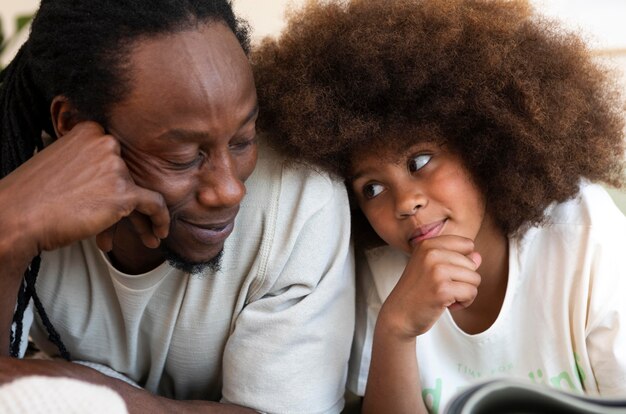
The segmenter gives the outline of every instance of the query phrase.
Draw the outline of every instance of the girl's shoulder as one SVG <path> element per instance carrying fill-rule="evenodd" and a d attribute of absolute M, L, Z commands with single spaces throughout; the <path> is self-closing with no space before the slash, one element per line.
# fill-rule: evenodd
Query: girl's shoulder
<path fill-rule="evenodd" d="M 602 275 L 622 273 L 622 266 L 626 272 L 626 256 L 623 251 L 626 241 L 626 218 L 616 205 L 606 189 L 599 185 L 583 182 L 576 197 L 563 203 L 552 205 L 546 213 L 546 219 L 543 224 L 529 229 L 520 238 L 510 238 L 510 272 L 515 273 L 540 273 L 553 272 L 563 278 L 588 279 Z"/>
<path fill-rule="evenodd" d="M 564 225 L 571 226 L 581 226 L 611 232 L 620 231 L 626 228 L 626 218 L 617 206 L 605 188 L 598 184 L 583 182 L 580 185 L 580 190 L 576 197 L 568 201 L 551 206 L 547 214 L 546 226 L 556 225 L 560 227 Z"/>

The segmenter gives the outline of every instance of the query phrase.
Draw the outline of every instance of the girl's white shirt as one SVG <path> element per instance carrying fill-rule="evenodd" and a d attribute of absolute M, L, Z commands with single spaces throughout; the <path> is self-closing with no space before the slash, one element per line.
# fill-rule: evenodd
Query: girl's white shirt
<path fill-rule="evenodd" d="M 626 329 L 622 326 L 626 318 L 626 219 L 603 188 L 598 185 L 583 183 L 576 199 L 549 207 L 547 224 L 529 229 L 520 239 L 509 239 L 509 277 L 504 301 L 497 319 L 486 331 L 473 335 L 466 334 L 456 324 L 447 310 L 430 330 L 417 338 L 416 352 L 423 388 L 421 392 L 430 411 L 439 413 L 455 394 L 470 384 L 499 377 L 514 377 L 572 392 L 606 396 L 626 396 Z M 374 326 L 381 306 L 401 276 L 408 259 L 405 254 L 390 247 L 382 247 L 357 254 L 357 325 L 350 367 L 349 388 L 360 396 L 364 393 L 369 367 Z"/>

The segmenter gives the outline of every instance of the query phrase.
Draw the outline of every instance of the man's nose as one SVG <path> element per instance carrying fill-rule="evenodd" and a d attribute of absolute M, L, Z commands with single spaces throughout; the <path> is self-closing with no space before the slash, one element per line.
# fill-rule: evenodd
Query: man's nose
<path fill-rule="evenodd" d="M 228 208 L 237 206 L 241 201 L 246 193 L 246 189 L 243 180 L 239 179 L 237 167 L 230 154 L 225 154 L 213 157 L 203 166 L 201 174 L 200 185 L 198 191 L 198 200 L 201 205 L 211 208 Z"/>

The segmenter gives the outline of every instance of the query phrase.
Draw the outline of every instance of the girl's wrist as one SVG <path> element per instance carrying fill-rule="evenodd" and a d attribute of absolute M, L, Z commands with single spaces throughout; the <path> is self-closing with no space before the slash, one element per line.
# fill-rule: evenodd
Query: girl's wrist
<path fill-rule="evenodd" d="M 376 332 L 380 334 L 398 341 L 405 342 L 415 342 L 417 334 L 408 329 L 408 324 L 402 314 L 395 312 L 389 307 L 383 306 L 379 313 L 376 324 Z"/>

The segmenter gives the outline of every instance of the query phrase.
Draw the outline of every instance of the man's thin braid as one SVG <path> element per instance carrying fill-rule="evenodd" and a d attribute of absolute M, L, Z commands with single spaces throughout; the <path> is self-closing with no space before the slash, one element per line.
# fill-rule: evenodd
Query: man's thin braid
<path fill-rule="evenodd" d="M 221 21 L 227 24 L 236 35 L 244 51 L 249 51 L 249 29 L 246 23 L 237 19 L 228 0 L 154 0 L 148 8 L 143 0 L 119 0 L 104 2 L 92 0 L 43 0 L 32 23 L 30 36 L 11 63 L 0 74 L 0 180 L 6 176 L 43 148 L 42 130 L 55 137 L 49 112 L 51 99 L 61 94 L 71 101 L 84 118 L 104 123 L 109 107 L 122 99 L 128 90 L 128 80 L 124 76 L 127 49 L 123 46 L 144 35 L 172 33 L 192 27 L 199 22 Z M 14 320 L 17 334 L 11 333 L 10 352 L 18 356 L 21 338 L 23 314 L 31 298 L 52 342 L 56 345 L 64 359 L 70 357 L 59 335 L 52 325 L 34 288 L 40 262 L 39 256 L 30 264 L 19 292 Z"/>
<path fill-rule="evenodd" d="M 4 177 L 32 156 L 36 151 L 43 148 L 40 132 L 44 129 L 42 107 L 36 103 L 42 101 L 36 94 L 37 89 L 31 79 L 27 66 L 28 42 L 20 50 L 13 61 L 2 73 L 2 87 L 0 91 L 0 107 L 2 111 L 0 142 L 0 177 Z M 16 310 L 14 314 L 15 334 L 11 331 L 10 356 L 18 357 L 23 333 L 23 318 L 25 310 L 32 297 L 35 302 L 36 309 L 48 332 L 50 340 L 57 346 L 63 358 L 69 360 L 70 357 L 63 342 L 51 323 L 35 291 L 35 283 L 39 269 L 41 260 L 38 255 L 31 262 L 30 267 L 26 270 L 18 293 Z"/>
<path fill-rule="evenodd" d="M 61 357 L 69 361 L 70 359 L 70 355 L 62 341 L 58 333 L 50 321 L 36 292 L 35 287 L 36 280 L 41 260 L 40 256 L 36 256 L 33 260 L 30 268 L 26 275 L 26 282 L 25 286 L 27 297 L 32 297 L 36 309 L 48 333 L 48 338 L 52 343 L 56 345 L 59 350 Z"/>
<path fill-rule="evenodd" d="M 37 294 L 35 289 L 35 285 L 41 261 L 40 256 L 35 256 L 26 272 L 20 288 L 17 305 L 13 320 L 15 324 L 15 334 L 11 333 L 10 355 L 14 357 L 18 357 L 20 352 L 20 348 L 23 331 L 23 316 L 26 308 L 31 298 L 32 298 L 36 309 L 48 333 L 48 337 L 51 342 L 56 345 L 59 350 L 61 357 L 69 361 L 70 355 L 57 332 L 49 319 Z"/>
<path fill-rule="evenodd" d="M 21 341 L 15 338 L 22 338 L 23 330 L 23 317 L 28 301 L 26 297 L 28 295 L 25 291 L 25 279 L 22 279 L 18 293 L 16 309 L 13 318 L 13 322 L 15 325 L 15 334 L 11 329 L 10 338 L 10 356 L 15 357 L 19 357 L 20 345 Z"/>
<path fill-rule="evenodd" d="M 38 109 L 37 99 L 34 95 L 34 87 L 27 72 L 27 43 L 21 48 L 13 61 L 2 73 L 2 87 L 0 91 L 0 105 L 2 109 L 2 117 L 0 123 L 1 132 L 0 137 L 0 178 L 3 178 L 33 155 L 36 149 L 41 149 L 43 146 L 41 138 L 42 124 L 40 120 L 42 115 Z"/>

